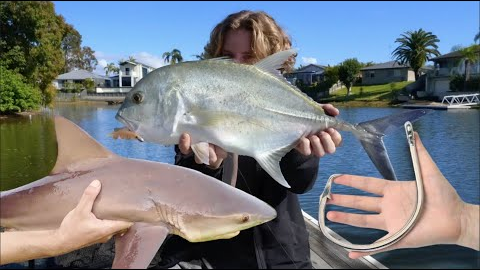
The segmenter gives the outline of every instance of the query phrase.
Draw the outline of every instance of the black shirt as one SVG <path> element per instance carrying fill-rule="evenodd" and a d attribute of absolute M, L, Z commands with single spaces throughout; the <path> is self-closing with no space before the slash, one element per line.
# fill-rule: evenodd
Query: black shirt
<path fill-rule="evenodd" d="M 191 243 L 177 236 L 169 237 L 162 247 L 162 256 L 163 264 L 174 263 L 185 260 L 204 258 L 215 268 L 312 268 L 310 257 L 310 250 L 307 232 L 297 194 L 305 193 L 311 189 L 316 179 L 319 165 L 319 158 L 314 156 L 305 156 L 293 149 L 284 156 L 280 163 L 283 175 L 292 188 L 288 189 L 279 184 L 268 175 L 253 158 L 239 155 L 239 168 L 236 187 L 258 198 L 272 206 L 277 212 L 277 216 L 274 220 L 240 232 L 238 236 L 225 240 L 217 240 L 200 243 Z M 221 180 L 222 168 L 213 170 L 202 164 L 196 164 L 193 155 L 183 156 L 176 145 L 175 149 L 176 153 L 175 164 L 197 170 Z"/>

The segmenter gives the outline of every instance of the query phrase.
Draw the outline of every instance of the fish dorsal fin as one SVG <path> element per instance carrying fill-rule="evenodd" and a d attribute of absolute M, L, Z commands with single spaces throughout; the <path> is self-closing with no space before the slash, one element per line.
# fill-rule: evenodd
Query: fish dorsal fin
<path fill-rule="evenodd" d="M 288 59 L 290 57 L 296 54 L 298 50 L 293 48 L 288 50 L 278 52 L 265 58 L 254 65 L 259 69 L 270 74 L 275 77 L 281 81 L 290 85 L 292 89 L 296 91 L 296 93 L 300 95 L 310 102 L 314 106 L 323 111 L 322 107 L 309 96 L 294 85 L 289 82 L 279 71 L 283 66 L 283 65 Z"/>
<path fill-rule="evenodd" d="M 297 53 L 297 49 L 288 49 L 290 50 L 281 51 L 271 55 L 261 60 L 255 64 L 253 65 L 257 67 L 257 68 L 274 76 L 281 80 L 286 82 L 289 83 L 283 76 L 280 72 L 279 69 L 281 69 L 285 63 L 288 59 L 290 57 L 296 54 Z"/>
<path fill-rule="evenodd" d="M 54 174 L 68 171 L 68 165 L 89 159 L 96 158 L 108 158 L 116 156 L 116 155 L 104 147 L 77 125 L 63 117 L 59 116 L 55 116 L 55 126 L 58 152 L 56 164 L 51 173 Z"/>

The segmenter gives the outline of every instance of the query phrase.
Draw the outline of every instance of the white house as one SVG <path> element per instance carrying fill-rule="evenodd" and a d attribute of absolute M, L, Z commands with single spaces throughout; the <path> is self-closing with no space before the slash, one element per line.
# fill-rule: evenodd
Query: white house
<path fill-rule="evenodd" d="M 119 72 L 118 76 L 112 77 L 113 83 L 113 87 L 121 87 L 119 88 L 127 87 L 131 87 L 135 86 L 135 84 L 149 73 L 156 68 L 149 66 L 145 64 L 134 61 L 125 61 L 119 64 Z"/>

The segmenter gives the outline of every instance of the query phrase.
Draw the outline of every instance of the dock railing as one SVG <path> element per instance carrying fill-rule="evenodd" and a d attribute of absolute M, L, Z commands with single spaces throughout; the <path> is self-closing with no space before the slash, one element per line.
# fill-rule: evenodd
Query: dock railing
<path fill-rule="evenodd" d="M 480 103 L 480 93 L 475 93 L 477 94 L 471 94 L 453 95 L 445 96 L 442 100 L 442 104 L 447 104 L 450 106 L 464 106 L 479 105 Z"/>

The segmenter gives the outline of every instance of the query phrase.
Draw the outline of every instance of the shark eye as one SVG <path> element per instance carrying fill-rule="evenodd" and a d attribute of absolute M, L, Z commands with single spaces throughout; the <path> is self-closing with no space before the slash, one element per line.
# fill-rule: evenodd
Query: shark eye
<path fill-rule="evenodd" d="M 144 97 L 142 93 L 136 92 L 138 93 L 135 93 L 132 97 L 133 101 L 137 104 L 139 104 L 143 101 Z"/>
<path fill-rule="evenodd" d="M 250 217 L 248 215 L 244 215 L 241 220 L 242 223 L 245 223 L 249 221 Z"/>

